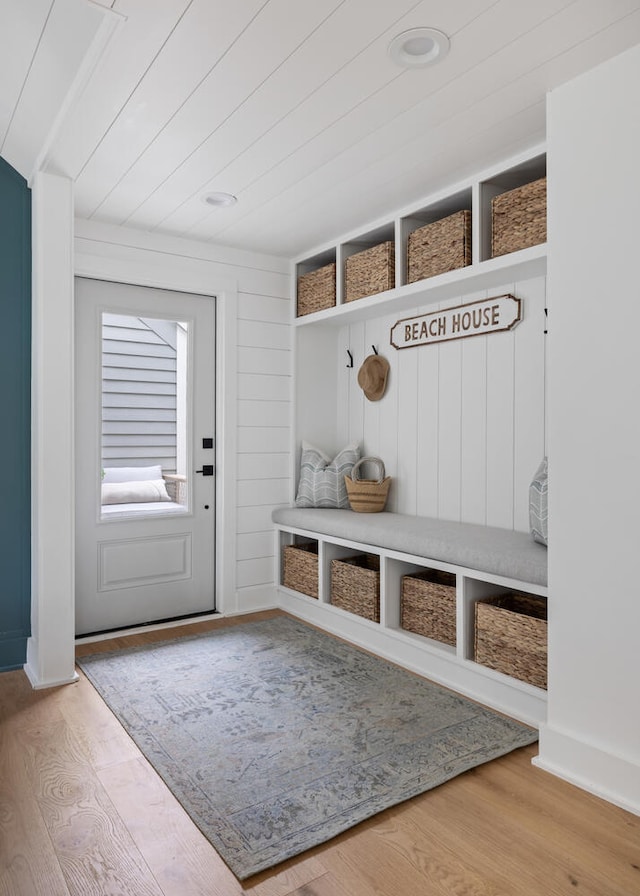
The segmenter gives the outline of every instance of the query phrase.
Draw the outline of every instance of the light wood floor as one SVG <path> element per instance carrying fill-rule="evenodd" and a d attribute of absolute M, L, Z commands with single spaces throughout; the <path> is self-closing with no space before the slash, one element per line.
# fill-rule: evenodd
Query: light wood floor
<path fill-rule="evenodd" d="M 585 793 L 530 765 L 536 747 L 526 748 L 467 773 L 426 794 L 383 813 L 326 844 L 240 885 L 177 803 L 82 674 L 78 683 L 44 691 L 33 691 L 22 671 L 0 674 L 0 896 L 208 896 L 392 896 L 638 896 L 640 892 L 640 818 Z M 124 638 L 78 647 L 78 654 L 124 645 Z M 180 629 L 128 638 L 126 644 L 177 636 Z M 198 629 L 236 623 L 222 620 L 198 625 Z"/>

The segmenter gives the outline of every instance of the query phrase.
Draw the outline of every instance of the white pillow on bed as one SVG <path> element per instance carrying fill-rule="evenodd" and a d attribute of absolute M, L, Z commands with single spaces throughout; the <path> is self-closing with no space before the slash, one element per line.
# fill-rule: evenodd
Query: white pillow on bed
<path fill-rule="evenodd" d="M 161 465 L 154 465 L 143 467 L 127 467 L 105 468 L 102 480 L 103 483 L 139 482 L 162 479 L 162 470 Z"/>
<path fill-rule="evenodd" d="M 130 503 L 147 503 L 170 502 L 171 500 L 167 492 L 164 480 L 162 478 L 153 480 L 113 482 L 102 483 L 102 504 L 106 505 Z"/>

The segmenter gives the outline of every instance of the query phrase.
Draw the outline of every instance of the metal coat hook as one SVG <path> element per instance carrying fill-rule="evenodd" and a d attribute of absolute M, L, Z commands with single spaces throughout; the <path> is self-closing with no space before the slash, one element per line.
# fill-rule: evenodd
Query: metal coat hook
<path fill-rule="evenodd" d="M 375 355 L 378 355 L 378 352 L 375 346 L 373 345 L 372 344 L 372 349 Z"/>
<path fill-rule="evenodd" d="M 347 348 L 347 353 L 349 357 L 349 362 L 346 366 L 348 367 L 346 368 L 353 368 L 354 364 L 353 360 L 353 356 L 351 352 Z"/>

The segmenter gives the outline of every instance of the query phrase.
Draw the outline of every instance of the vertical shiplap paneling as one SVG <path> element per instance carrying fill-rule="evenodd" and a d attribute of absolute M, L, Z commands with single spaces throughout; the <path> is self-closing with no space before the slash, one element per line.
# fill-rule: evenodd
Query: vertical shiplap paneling
<path fill-rule="evenodd" d="M 382 399 L 375 403 L 378 407 L 378 427 L 377 450 L 373 453 L 384 461 L 386 474 L 393 478 L 390 494 L 389 510 L 398 511 L 398 472 L 399 464 L 398 431 L 400 415 L 400 401 L 399 358 L 391 355 L 389 349 L 389 331 L 398 316 L 380 318 L 378 330 L 372 334 L 376 339 L 372 342 L 379 354 L 387 358 L 390 366 L 385 393 Z"/>
<path fill-rule="evenodd" d="M 439 343 L 437 347 L 439 354 L 439 384 L 440 388 L 438 422 L 439 455 L 438 516 L 443 519 L 458 521 L 461 517 L 461 439 L 462 427 L 461 423 L 462 405 L 462 340 Z"/>
<path fill-rule="evenodd" d="M 481 335 L 462 340 L 461 345 L 461 476 L 461 520 L 485 525 L 486 507 L 486 493 L 487 371 L 487 342 L 490 337 Z M 465 297 L 466 302 L 487 298 L 486 291 Z"/>
<path fill-rule="evenodd" d="M 389 329 L 397 321 L 397 314 L 343 327 L 338 338 L 354 353 L 354 370 L 339 378 L 337 399 L 338 429 L 345 440 L 361 439 L 364 451 L 381 457 L 394 480 L 388 510 L 528 530 L 528 485 L 544 448 L 544 321 L 545 277 L 468 295 L 441 305 L 447 307 L 510 292 L 523 300 L 524 318 L 513 331 L 398 351 L 389 345 Z M 387 392 L 380 402 L 368 403 L 357 383 L 357 370 L 374 343 L 391 362 Z M 435 311 L 434 305 L 415 309 L 415 315 Z"/>
<path fill-rule="evenodd" d="M 350 399 L 350 381 L 354 372 L 348 366 L 347 348 L 353 353 L 350 341 L 350 327 L 346 325 L 339 329 L 337 336 L 337 374 L 336 381 L 337 385 L 336 404 L 336 434 L 337 444 L 341 447 L 349 443 L 351 426 Z"/>
<path fill-rule="evenodd" d="M 513 480 L 514 458 L 514 403 L 515 331 L 493 333 L 488 338 L 487 347 L 487 503 L 486 524 L 511 529 L 514 523 L 513 512 L 514 484 Z M 511 293 L 517 296 L 517 285 L 512 283 L 502 290 L 493 291 L 492 295 Z"/>
<path fill-rule="evenodd" d="M 528 492 L 531 480 L 545 452 L 545 382 L 544 369 L 546 320 L 544 311 L 546 303 L 546 281 L 544 276 L 517 284 L 517 296 L 523 300 L 524 319 L 515 330 L 514 419 L 514 529 L 528 532 L 529 526 Z"/>
<path fill-rule="evenodd" d="M 394 501 L 393 509 L 400 513 L 417 514 L 418 494 L 419 416 L 418 409 L 419 401 L 418 368 L 420 353 L 417 349 L 397 350 L 390 345 L 387 350 L 397 386 L 397 410 L 398 414 L 395 428 L 397 461 L 392 489 Z M 409 316 L 417 312 L 410 312 L 404 316 Z M 394 324 L 397 318 L 394 318 L 390 326 Z"/>
<path fill-rule="evenodd" d="M 380 401 L 370 401 L 361 390 L 364 407 L 364 436 L 363 453 L 369 456 L 379 457 L 381 452 L 380 445 L 380 434 L 383 426 L 384 408 Z M 364 344 L 355 366 L 359 368 L 364 360 L 374 353 L 372 346 L 377 345 L 381 323 L 380 319 L 366 321 L 364 328 Z M 356 373 L 356 384 L 358 378 Z"/>
<path fill-rule="evenodd" d="M 296 436 L 294 465 L 296 475 L 299 470 L 301 442 L 306 441 L 329 455 L 339 445 L 337 435 L 336 397 L 338 392 L 338 380 L 342 365 L 338 360 L 338 354 L 335 330 L 319 326 L 306 326 L 295 329 L 295 430 Z"/>
<path fill-rule="evenodd" d="M 439 366 L 440 354 L 438 345 L 419 347 L 404 350 L 404 353 L 415 353 L 417 357 L 416 401 L 417 409 L 417 466 L 416 489 L 416 511 L 418 515 L 437 517 L 439 500 L 439 457 L 440 449 L 438 425 L 440 397 L 440 371 Z M 417 313 L 424 314 L 434 310 L 432 307 L 421 307 Z"/>
<path fill-rule="evenodd" d="M 357 441 L 361 442 L 361 450 L 366 450 L 364 443 L 366 439 L 365 410 L 365 400 L 364 395 L 358 384 L 357 379 L 358 370 L 364 359 L 365 343 L 365 324 L 357 323 L 349 326 L 349 348 L 353 357 L 353 368 L 349 368 L 347 381 L 348 391 L 349 423 L 349 442 Z M 347 363 L 346 350 L 344 353 L 345 363 Z"/>

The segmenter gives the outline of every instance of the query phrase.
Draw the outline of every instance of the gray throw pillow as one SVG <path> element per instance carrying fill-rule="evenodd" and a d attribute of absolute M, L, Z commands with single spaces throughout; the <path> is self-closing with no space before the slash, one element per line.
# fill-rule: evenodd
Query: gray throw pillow
<path fill-rule="evenodd" d="M 303 442 L 300 469 L 300 475 L 296 503 L 298 507 L 327 508 L 348 508 L 349 504 L 344 477 L 351 474 L 354 465 L 360 458 L 359 444 L 355 443 L 345 446 L 332 460 L 320 450 L 307 442 Z"/>
<path fill-rule="evenodd" d="M 529 511 L 530 531 L 535 541 L 548 546 L 548 466 L 547 457 L 544 457 L 535 474 L 529 489 Z"/>

